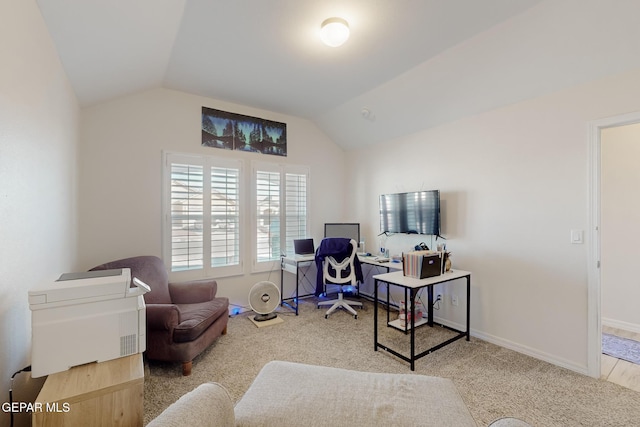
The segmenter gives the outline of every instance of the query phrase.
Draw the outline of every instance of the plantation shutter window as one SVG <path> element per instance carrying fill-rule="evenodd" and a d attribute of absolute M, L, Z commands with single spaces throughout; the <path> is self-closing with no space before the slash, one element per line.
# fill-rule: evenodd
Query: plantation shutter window
<path fill-rule="evenodd" d="M 210 157 L 182 155 L 167 152 L 165 163 L 165 182 L 167 187 L 164 210 L 168 225 L 165 229 L 164 246 L 165 261 L 172 273 L 189 273 L 194 277 L 218 277 L 242 273 L 241 252 L 241 162 L 222 160 Z"/>
<path fill-rule="evenodd" d="M 239 203 L 239 169 L 234 169 L 213 167 L 211 173 L 211 266 L 239 265 L 240 261 L 239 254 Z"/>
<path fill-rule="evenodd" d="M 281 255 L 294 253 L 293 239 L 309 238 L 308 198 L 308 189 L 309 173 L 308 168 L 299 166 L 280 165 L 263 162 L 254 162 L 254 207 L 255 217 L 253 231 L 255 240 L 253 272 L 272 271 L 279 266 Z"/>
<path fill-rule="evenodd" d="M 281 203 L 280 173 L 276 172 L 262 171 L 257 171 L 256 176 L 256 184 L 257 234 L 256 239 L 257 261 L 260 262 L 278 260 L 280 256 L 280 243 L 281 217 L 280 212 Z"/>
<path fill-rule="evenodd" d="M 287 173 L 285 179 L 286 193 L 285 191 L 286 205 L 286 227 L 285 231 L 286 251 L 289 255 L 294 253 L 293 242 L 296 239 L 303 239 L 308 237 L 307 199 L 307 174 L 301 174 Z"/>
<path fill-rule="evenodd" d="M 198 269 L 203 267 L 203 167 L 199 165 L 179 164 L 171 164 L 171 261 L 172 271 Z"/>
<path fill-rule="evenodd" d="M 252 160 L 252 168 L 244 168 L 242 160 L 229 157 L 210 156 L 163 152 L 162 193 L 162 255 L 171 279 L 190 280 L 213 277 L 218 278 L 245 274 L 245 266 L 250 265 L 251 273 L 279 271 L 281 255 L 294 253 L 293 240 L 309 237 L 309 168 L 305 166 L 287 165 Z"/>

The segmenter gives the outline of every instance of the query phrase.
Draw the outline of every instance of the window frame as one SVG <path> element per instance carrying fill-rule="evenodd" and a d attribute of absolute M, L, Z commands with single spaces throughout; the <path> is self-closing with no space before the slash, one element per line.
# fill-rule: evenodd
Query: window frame
<path fill-rule="evenodd" d="M 309 236 L 311 222 L 309 204 L 310 176 L 310 170 L 309 166 L 289 165 L 259 161 L 252 161 L 251 186 L 251 228 L 252 242 L 251 246 L 252 256 L 252 273 L 272 271 L 280 267 L 280 256 L 275 259 L 271 259 L 263 261 L 258 261 L 258 206 L 257 195 L 258 191 L 257 180 L 259 172 L 266 172 L 279 173 L 280 179 L 279 185 L 280 221 L 279 233 L 280 255 L 287 254 L 287 248 L 286 221 L 287 217 L 286 208 L 287 204 L 286 183 L 286 178 L 287 174 L 306 175 L 306 228 L 304 236 L 299 236 L 299 238 L 305 238 Z M 282 207 L 285 207 L 284 212 Z"/>
<path fill-rule="evenodd" d="M 246 204 L 244 198 L 245 187 L 244 178 L 244 166 L 242 160 L 223 158 L 205 155 L 185 154 L 166 151 L 163 154 L 162 215 L 163 220 L 162 229 L 162 251 L 164 261 L 170 275 L 182 279 L 212 277 L 226 277 L 244 274 L 244 231 Z M 172 164 L 185 164 L 203 167 L 203 236 L 203 268 L 173 271 L 172 258 L 172 223 L 171 214 Z M 212 216 L 211 199 L 212 168 L 229 168 L 238 170 L 237 198 L 238 202 L 238 231 L 236 237 L 238 241 L 238 263 L 218 266 L 211 266 L 211 258 L 212 232 L 211 221 Z"/>

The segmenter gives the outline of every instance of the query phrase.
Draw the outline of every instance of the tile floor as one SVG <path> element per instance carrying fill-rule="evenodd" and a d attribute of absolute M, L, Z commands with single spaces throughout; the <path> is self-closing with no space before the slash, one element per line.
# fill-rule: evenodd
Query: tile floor
<path fill-rule="evenodd" d="M 640 392 L 640 365 L 632 363 L 603 354 L 601 361 L 601 378 L 634 390 Z M 603 325 L 602 329 L 603 333 L 606 333 L 635 340 L 640 341 L 640 334 L 609 327 Z"/>

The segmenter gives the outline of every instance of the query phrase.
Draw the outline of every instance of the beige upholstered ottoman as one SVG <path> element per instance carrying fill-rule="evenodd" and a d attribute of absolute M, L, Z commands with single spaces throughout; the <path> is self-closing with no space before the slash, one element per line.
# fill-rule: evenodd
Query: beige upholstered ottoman
<path fill-rule="evenodd" d="M 411 374 L 372 373 L 278 361 L 274 361 L 266 364 L 235 408 L 226 390 L 221 385 L 214 383 L 203 384 L 182 397 L 151 422 L 148 427 L 184 426 L 239 427 L 358 427 L 362 426 L 407 427 L 425 426 L 452 427 L 477 426 L 452 382 L 448 379 Z"/>
<path fill-rule="evenodd" d="M 246 427 L 255 426 L 299 427 L 330 426 L 392 426 L 396 427 L 435 426 L 477 426 L 452 382 L 448 379 L 411 374 L 370 373 L 341 369 L 278 361 L 273 361 L 265 365 L 241 400 L 235 406 L 236 426 Z"/>

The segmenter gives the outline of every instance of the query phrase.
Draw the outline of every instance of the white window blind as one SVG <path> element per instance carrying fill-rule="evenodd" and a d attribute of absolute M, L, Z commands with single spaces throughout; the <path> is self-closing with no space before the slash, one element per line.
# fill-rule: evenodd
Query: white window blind
<path fill-rule="evenodd" d="M 171 267 L 172 271 L 199 269 L 203 268 L 203 166 L 176 163 L 171 165 L 171 209 Z"/>
<path fill-rule="evenodd" d="M 307 193 L 307 174 L 286 173 L 285 178 L 286 220 L 285 238 L 286 244 L 286 251 L 289 255 L 294 253 L 293 242 L 294 239 L 300 239 L 308 237 Z"/>
<path fill-rule="evenodd" d="M 280 172 L 256 171 L 256 185 L 257 233 L 256 240 L 257 262 L 262 262 L 275 260 L 279 259 L 281 252 L 280 237 L 281 223 L 281 205 Z"/>
<path fill-rule="evenodd" d="M 273 268 L 273 261 L 278 261 L 282 254 L 293 254 L 293 240 L 309 237 L 308 200 L 308 168 L 302 167 L 264 163 L 255 163 L 254 168 L 255 196 L 254 200 L 256 213 L 254 226 L 255 246 L 254 271 L 266 271 Z"/>
<path fill-rule="evenodd" d="M 236 265 L 240 263 L 239 254 L 239 231 L 240 227 L 239 220 L 239 169 L 213 167 L 211 171 L 211 250 L 212 254 L 211 261 L 211 267 L 231 265 Z"/>
<path fill-rule="evenodd" d="M 165 253 L 165 262 L 170 264 L 170 272 L 200 271 L 199 276 L 209 277 L 213 275 L 221 276 L 241 273 L 240 219 L 241 215 L 241 170 L 240 163 L 224 161 L 209 157 L 184 156 L 176 154 L 167 154 L 165 163 L 169 184 L 169 190 L 167 199 L 168 233 L 169 238 L 164 237 Z"/>

